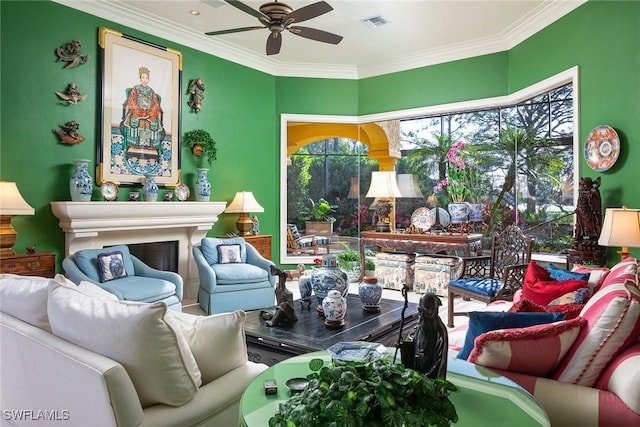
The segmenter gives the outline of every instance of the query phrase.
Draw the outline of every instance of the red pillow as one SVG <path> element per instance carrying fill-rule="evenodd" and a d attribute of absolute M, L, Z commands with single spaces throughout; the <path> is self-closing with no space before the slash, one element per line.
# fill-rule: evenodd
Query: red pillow
<path fill-rule="evenodd" d="M 533 260 L 529 262 L 525 275 L 523 284 L 523 288 L 530 286 L 533 286 L 536 282 L 541 281 L 549 280 L 551 279 L 549 271 L 542 267 L 541 267 Z"/>
<path fill-rule="evenodd" d="M 524 284 L 522 291 L 522 297 L 543 306 L 547 305 L 556 298 L 580 288 L 584 288 L 588 287 L 588 282 L 585 280 L 570 279 L 561 281 L 551 280 L 539 280 L 532 284 Z"/>
<path fill-rule="evenodd" d="M 535 303 L 529 300 L 523 299 L 512 306 L 509 310 L 511 312 L 561 312 L 566 314 L 565 320 L 569 320 L 578 317 L 584 305 L 582 304 L 566 304 L 542 306 Z"/>

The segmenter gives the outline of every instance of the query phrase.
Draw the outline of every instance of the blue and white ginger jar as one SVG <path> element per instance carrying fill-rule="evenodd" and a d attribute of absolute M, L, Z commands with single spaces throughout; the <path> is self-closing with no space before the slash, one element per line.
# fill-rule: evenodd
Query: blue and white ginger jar
<path fill-rule="evenodd" d="M 375 277 L 364 277 L 358 288 L 359 295 L 362 305 L 363 310 L 370 312 L 378 312 L 380 309 L 380 301 L 381 303 L 383 289 Z"/>
<path fill-rule="evenodd" d="M 322 302 L 322 307 L 325 318 L 325 325 L 332 327 L 338 327 L 344 325 L 344 320 L 346 315 L 347 305 L 347 301 L 338 290 L 330 290 Z"/>

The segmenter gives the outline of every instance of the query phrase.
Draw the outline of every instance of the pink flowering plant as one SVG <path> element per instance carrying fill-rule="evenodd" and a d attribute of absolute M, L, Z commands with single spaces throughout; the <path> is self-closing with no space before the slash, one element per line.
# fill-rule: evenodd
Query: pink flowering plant
<path fill-rule="evenodd" d="M 447 175 L 445 179 L 436 184 L 434 188 L 434 193 L 438 193 L 445 187 L 452 203 L 463 203 L 469 192 L 467 185 L 467 174 L 466 165 L 464 161 L 464 153 L 463 149 L 465 145 L 461 140 L 452 144 L 447 153 Z"/>

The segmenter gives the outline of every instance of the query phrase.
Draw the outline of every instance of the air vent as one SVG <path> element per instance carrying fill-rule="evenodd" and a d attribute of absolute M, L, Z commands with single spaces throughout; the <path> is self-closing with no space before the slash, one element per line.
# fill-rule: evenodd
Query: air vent
<path fill-rule="evenodd" d="M 224 4 L 227 4 L 220 0 L 201 0 L 202 2 L 212 7 L 216 8 L 226 5 Z"/>
<path fill-rule="evenodd" d="M 366 25 L 372 28 L 381 27 L 379 26 L 385 25 L 391 22 L 387 19 L 381 16 L 375 16 L 373 17 L 367 18 L 362 20 L 361 22 L 362 22 Z"/>

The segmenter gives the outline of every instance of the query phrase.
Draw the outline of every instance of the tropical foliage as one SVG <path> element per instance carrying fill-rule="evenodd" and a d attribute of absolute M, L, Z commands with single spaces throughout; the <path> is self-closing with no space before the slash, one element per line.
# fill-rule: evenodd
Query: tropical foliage
<path fill-rule="evenodd" d="M 313 427 L 337 426 L 388 427 L 417 426 L 447 427 L 459 420 L 455 408 L 449 397 L 450 393 L 459 390 L 454 384 L 444 379 L 432 379 L 414 370 L 405 368 L 402 364 L 394 364 L 388 359 L 379 359 L 372 362 L 336 362 L 308 375 L 309 383 L 302 392 L 294 395 L 287 401 L 281 404 L 277 412 L 269 421 L 269 427 L 294 427 L 298 426 Z M 310 368 L 313 363 L 320 359 L 315 359 L 310 362 Z"/>

